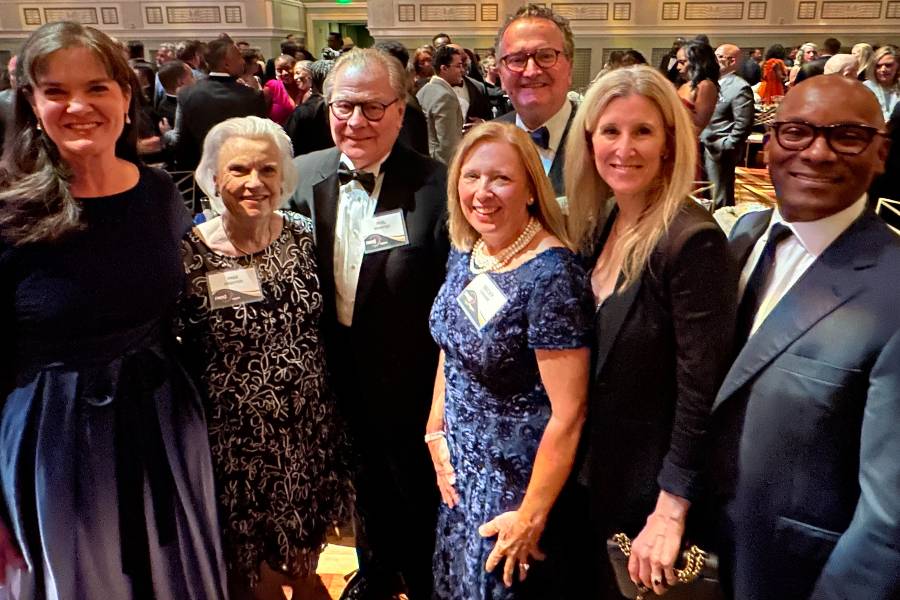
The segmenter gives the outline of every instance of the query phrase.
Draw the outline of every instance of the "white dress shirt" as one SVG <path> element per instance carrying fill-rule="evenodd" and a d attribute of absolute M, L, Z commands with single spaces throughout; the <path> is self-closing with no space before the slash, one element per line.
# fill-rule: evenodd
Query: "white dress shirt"
<path fill-rule="evenodd" d="M 463 119 L 465 121 L 470 105 L 470 100 L 468 88 L 464 80 L 461 86 L 451 86 L 458 99 Z"/>
<path fill-rule="evenodd" d="M 344 185 L 339 185 L 338 204 L 335 231 L 333 271 L 335 283 L 337 319 L 344 326 L 351 326 L 354 311 L 359 275 L 365 251 L 365 225 L 374 215 L 384 176 L 380 169 L 386 157 L 361 171 L 372 172 L 377 178 L 372 194 L 368 194 L 360 182 L 353 180 Z M 353 162 L 342 153 L 340 161 L 351 169 L 355 169 Z"/>
<path fill-rule="evenodd" d="M 549 133 L 549 147 L 546 149 L 538 148 L 545 174 L 549 174 L 552 165 L 557 152 L 561 151 L 560 144 L 572 111 L 572 103 L 567 99 L 564 103 L 560 110 L 547 121 L 535 129 L 539 129 L 543 126 L 547 126 Z M 530 133 L 532 130 L 528 129 L 517 113 L 516 118 L 516 126 Z"/>
<path fill-rule="evenodd" d="M 866 203 L 866 194 L 854 203 L 840 212 L 818 220 L 801 222 L 786 222 L 778 210 L 773 211 L 772 217 L 764 235 L 755 244 L 742 271 L 739 284 L 740 297 L 742 297 L 748 281 L 762 253 L 772 227 L 775 223 L 780 223 L 788 227 L 792 234 L 780 242 L 776 248 L 774 264 L 769 278 L 763 286 L 762 300 L 754 319 L 750 334 L 755 332 L 784 296 L 823 252 L 864 212 Z"/>

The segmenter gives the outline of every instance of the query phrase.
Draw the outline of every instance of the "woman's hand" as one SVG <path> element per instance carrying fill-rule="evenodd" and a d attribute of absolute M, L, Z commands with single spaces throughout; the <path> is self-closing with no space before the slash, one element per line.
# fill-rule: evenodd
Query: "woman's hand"
<path fill-rule="evenodd" d="M 502 560 L 505 560 L 503 575 L 504 584 L 508 587 L 512 586 L 514 570 L 518 567 L 520 581 L 525 580 L 531 559 L 542 560 L 546 557 L 538 548 L 538 542 L 544 527 L 544 520 L 528 519 L 519 511 L 508 511 L 479 526 L 479 534 L 483 537 L 498 537 L 497 541 L 485 564 L 485 571 L 492 572 Z"/>
<path fill-rule="evenodd" d="M 456 482 L 455 472 L 451 463 L 448 443 L 446 437 L 442 436 L 434 438 L 427 443 L 436 474 L 438 486 L 441 494 L 442 500 L 448 507 L 453 508 L 459 503 L 459 496 L 454 486 Z"/>
<path fill-rule="evenodd" d="M 686 517 L 690 501 L 661 490 L 654 512 L 648 516 L 646 525 L 633 542 L 628 568 L 631 579 L 636 585 L 641 584 L 653 590 L 656 595 L 663 595 L 669 587 L 676 584 L 678 580 L 674 572 L 674 566 L 680 552 Z"/>
<path fill-rule="evenodd" d="M 2 521 L 0 521 L 0 585 L 6 585 L 6 574 L 9 567 L 20 569 L 24 569 L 26 565 L 13 539 L 11 534 Z"/>

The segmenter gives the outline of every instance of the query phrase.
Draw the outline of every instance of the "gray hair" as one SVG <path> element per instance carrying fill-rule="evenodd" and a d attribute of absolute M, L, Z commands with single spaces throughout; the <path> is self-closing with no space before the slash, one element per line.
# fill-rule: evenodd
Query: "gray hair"
<path fill-rule="evenodd" d="M 330 102 L 335 78 L 344 70 L 350 68 L 361 70 L 366 70 L 375 65 L 380 65 L 388 74 L 388 80 L 398 99 L 402 100 L 406 98 L 407 75 L 404 66 L 393 56 L 381 50 L 370 48 L 356 48 L 339 56 L 325 80 L 324 87 L 324 94 L 326 102 Z"/>
<path fill-rule="evenodd" d="M 563 48 L 565 56 L 571 61 L 574 57 L 575 44 L 573 33 L 568 20 L 545 6 L 540 4 L 528 3 L 521 7 L 505 21 L 499 30 L 495 42 L 495 47 L 502 58 L 502 51 L 501 47 L 505 31 L 516 21 L 524 19 L 544 19 L 552 22 L 560 30 L 564 41 Z"/>
<path fill-rule="evenodd" d="M 195 172 L 196 183 L 206 194 L 214 210 L 221 215 L 225 210 L 225 206 L 221 198 L 216 192 L 215 178 L 221 148 L 228 139 L 235 137 L 253 139 L 264 139 L 274 144 L 278 149 L 281 160 L 282 185 L 279 206 L 296 190 L 299 178 L 292 161 L 293 155 L 292 142 L 283 129 L 271 120 L 253 116 L 231 118 L 214 126 L 207 135 L 204 141 L 202 158 Z"/>

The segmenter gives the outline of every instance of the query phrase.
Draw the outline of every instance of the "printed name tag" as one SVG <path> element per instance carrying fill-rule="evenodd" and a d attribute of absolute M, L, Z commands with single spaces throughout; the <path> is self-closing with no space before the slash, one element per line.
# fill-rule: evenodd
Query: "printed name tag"
<path fill-rule="evenodd" d="M 507 302 L 507 298 L 499 288 L 487 274 L 483 273 L 476 276 L 463 290 L 457 298 L 457 302 L 464 313 L 477 330 L 481 331 L 486 324 L 496 315 Z"/>
<path fill-rule="evenodd" d="M 251 267 L 212 272 L 207 274 L 208 291 L 212 310 L 260 301 L 264 299 L 256 270 Z"/>
<path fill-rule="evenodd" d="M 402 209 L 397 209 L 392 211 L 377 214 L 367 220 L 365 228 L 365 254 L 373 253 L 408 245 L 409 241 Z"/>

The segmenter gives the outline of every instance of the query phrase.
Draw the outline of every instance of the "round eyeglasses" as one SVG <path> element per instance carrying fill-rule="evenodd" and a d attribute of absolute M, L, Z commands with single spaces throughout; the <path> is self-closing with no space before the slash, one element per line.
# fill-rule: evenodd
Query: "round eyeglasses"
<path fill-rule="evenodd" d="M 836 153 L 846 155 L 858 155 L 865 151 L 877 135 L 883 135 L 887 133 L 874 127 L 858 124 L 834 124 L 821 126 L 799 121 L 781 121 L 772 123 L 770 127 L 778 144 L 784 149 L 794 151 L 801 151 L 809 148 L 820 133 L 824 136 L 829 147 Z"/>
<path fill-rule="evenodd" d="M 330 109 L 334 117 L 342 121 L 350 119 L 354 113 L 357 106 L 361 109 L 363 116 L 368 120 L 374 122 L 380 121 L 384 116 L 387 108 L 397 102 L 400 98 L 396 98 L 388 103 L 384 103 L 372 100 L 363 102 L 353 102 L 345 100 L 340 100 L 334 101 L 329 104 Z"/>
<path fill-rule="evenodd" d="M 536 65 L 543 69 L 549 69 L 556 65 L 558 58 L 562 51 L 547 47 L 538 49 L 533 52 L 522 52 L 512 53 L 501 57 L 500 61 L 509 70 L 515 72 L 522 72 L 526 69 L 529 59 L 533 59 Z"/>

